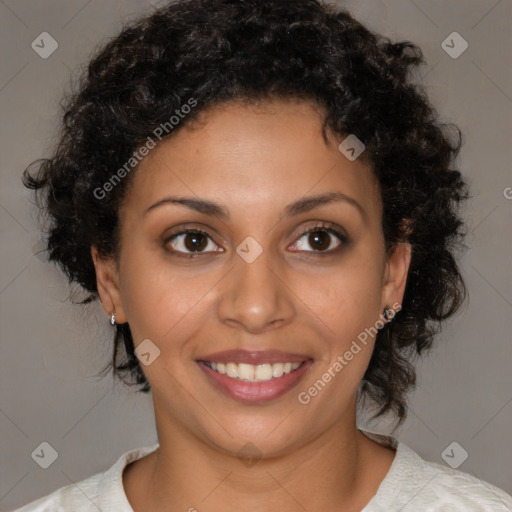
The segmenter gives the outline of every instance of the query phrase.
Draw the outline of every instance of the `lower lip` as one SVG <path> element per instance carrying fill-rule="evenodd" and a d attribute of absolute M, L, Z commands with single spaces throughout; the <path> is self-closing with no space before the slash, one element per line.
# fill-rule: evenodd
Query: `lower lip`
<path fill-rule="evenodd" d="M 283 395 L 296 386 L 303 375 L 309 369 L 313 362 L 312 360 L 307 360 L 296 370 L 277 378 L 262 382 L 249 382 L 231 378 L 210 368 L 205 363 L 197 361 L 199 366 L 216 387 L 232 398 L 239 401 L 252 403 L 265 402 L 275 399 Z"/>

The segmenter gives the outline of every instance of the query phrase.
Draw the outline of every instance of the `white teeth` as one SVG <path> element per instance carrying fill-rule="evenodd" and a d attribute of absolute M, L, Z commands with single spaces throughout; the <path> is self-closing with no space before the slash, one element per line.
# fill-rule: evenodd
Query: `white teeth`
<path fill-rule="evenodd" d="M 254 378 L 255 373 L 254 366 L 248 364 L 244 364 L 242 363 L 238 365 L 238 376 L 239 380 L 252 381 Z"/>
<path fill-rule="evenodd" d="M 285 364 L 281 363 L 276 363 L 272 365 L 273 369 L 273 376 L 274 378 L 278 378 L 282 376 L 284 372 L 283 368 Z"/>
<path fill-rule="evenodd" d="M 238 378 L 238 365 L 237 365 L 234 363 L 227 363 L 226 368 L 226 374 L 230 377 L 234 378 Z"/>
<path fill-rule="evenodd" d="M 300 367 L 302 363 L 293 363 L 289 362 L 285 363 L 280 362 L 272 364 L 266 363 L 254 365 L 243 363 L 238 364 L 233 362 L 227 363 L 220 363 L 208 362 L 207 364 L 214 370 L 220 373 L 236 379 L 251 382 L 261 382 L 268 381 L 274 378 L 278 378 L 295 370 Z"/>
<path fill-rule="evenodd" d="M 273 372 L 272 365 L 270 364 L 261 364 L 256 367 L 255 373 L 255 377 L 257 381 L 267 381 L 273 378 Z"/>

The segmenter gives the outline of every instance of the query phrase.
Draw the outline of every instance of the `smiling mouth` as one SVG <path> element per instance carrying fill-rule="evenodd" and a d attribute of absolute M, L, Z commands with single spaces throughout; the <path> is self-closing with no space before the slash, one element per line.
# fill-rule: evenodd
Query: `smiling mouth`
<path fill-rule="evenodd" d="M 218 363 L 207 361 L 200 361 L 205 365 L 216 372 L 236 380 L 248 382 L 264 382 L 278 379 L 299 369 L 305 362 L 297 363 L 288 362 L 266 363 L 255 365 L 231 362 L 225 363 Z"/>

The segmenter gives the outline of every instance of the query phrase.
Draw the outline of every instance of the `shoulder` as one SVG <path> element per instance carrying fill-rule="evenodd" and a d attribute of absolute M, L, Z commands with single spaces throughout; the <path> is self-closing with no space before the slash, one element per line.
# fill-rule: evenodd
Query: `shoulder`
<path fill-rule="evenodd" d="M 501 512 L 512 512 L 512 497 L 497 487 L 472 475 L 432 462 L 424 461 L 428 478 L 425 484 L 425 489 L 423 493 L 423 502 L 445 506 L 451 505 L 453 511 L 458 510 L 468 512 L 478 511 Z"/>
<path fill-rule="evenodd" d="M 424 512 L 439 512 L 443 511 L 458 512 L 512 512 L 512 497 L 500 489 L 487 482 L 467 473 L 436 463 L 425 460 L 410 448 L 402 443 L 398 443 L 395 459 L 375 498 L 375 503 L 370 502 L 371 507 L 363 512 L 376 512 L 382 510 L 400 510 L 404 512 L 410 512 L 420 510 Z"/>
<path fill-rule="evenodd" d="M 83 480 L 63 487 L 12 512 L 90 512 L 107 511 L 117 512 L 132 511 L 123 488 L 122 475 L 124 468 L 131 462 L 141 458 L 157 449 L 159 443 L 131 450 L 125 453 L 106 471 L 98 473 Z"/>

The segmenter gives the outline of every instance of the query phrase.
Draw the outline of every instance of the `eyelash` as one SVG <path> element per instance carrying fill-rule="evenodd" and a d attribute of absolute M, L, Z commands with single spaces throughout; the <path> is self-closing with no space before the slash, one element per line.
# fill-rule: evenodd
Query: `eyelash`
<path fill-rule="evenodd" d="M 341 245 L 333 249 L 321 251 L 295 251 L 298 252 L 304 252 L 311 253 L 315 256 L 328 256 L 338 252 L 341 248 L 349 243 L 348 237 L 337 230 L 327 223 L 321 223 L 301 233 L 296 240 L 300 239 L 306 235 L 317 231 L 326 232 L 337 237 L 341 241 Z M 164 240 L 164 247 L 175 238 L 181 235 L 191 233 L 200 234 L 213 241 L 209 233 L 199 228 L 189 227 L 173 234 Z M 165 249 L 170 253 L 181 257 L 194 258 L 204 254 L 207 254 L 213 251 L 201 252 L 196 252 L 184 253 L 180 251 Z"/>

